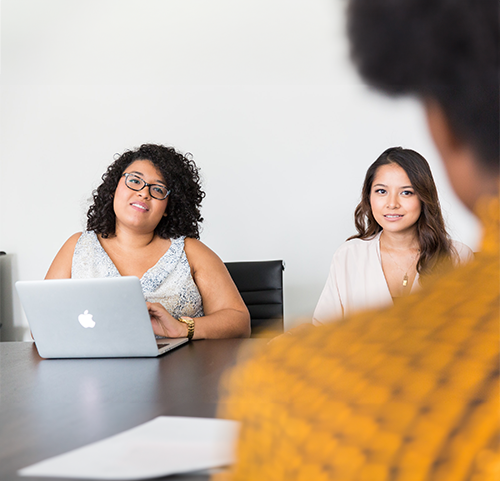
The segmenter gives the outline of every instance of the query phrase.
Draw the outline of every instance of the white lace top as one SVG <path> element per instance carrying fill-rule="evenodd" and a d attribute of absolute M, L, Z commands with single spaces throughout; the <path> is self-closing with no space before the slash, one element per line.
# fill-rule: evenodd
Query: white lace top
<path fill-rule="evenodd" d="M 149 302 L 160 302 L 175 319 L 182 316 L 195 317 L 203 316 L 203 307 L 200 293 L 192 277 L 189 263 L 184 250 L 184 236 L 171 240 L 171 246 L 155 265 L 148 270 L 140 280 L 145 299 Z M 76 245 L 72 262 L 72 279 L 90 278 L 117 277 L 121 275 L 112 261 L 101 245 L 94 231 L 87 231 L 82 233 Z"/>

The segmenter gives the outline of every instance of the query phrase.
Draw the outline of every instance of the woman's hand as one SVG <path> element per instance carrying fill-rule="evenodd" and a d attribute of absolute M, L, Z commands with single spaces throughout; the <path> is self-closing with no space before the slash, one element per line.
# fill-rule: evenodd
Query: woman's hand
<path fill-rule="evenodd" d="M 188 334 L 187 325 L 178 321 L 159 303 L 152 303 L 146 302 L 150 317 L 154 333 L 155 334 L 163 337 L 174 338 L 187 337 Z"/>

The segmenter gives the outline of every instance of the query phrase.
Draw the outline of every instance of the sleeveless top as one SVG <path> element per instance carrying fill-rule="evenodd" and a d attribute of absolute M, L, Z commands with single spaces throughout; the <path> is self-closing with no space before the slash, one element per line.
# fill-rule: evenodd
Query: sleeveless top
<path fill-rule="evenodd" d="M 192 277 L 189 263 L 184 250 L 185 236 L 171 240 L 171 245 L 165 254 L 160 258 L 158 262 L 145 273 L 140 280 L 145 300 L 152 303 L 160 302 L 170 314 L 176 319 L 183 316 L 194 317 L 204 316 L 201 295 Z M 75 247 L 72 263 L 72 279 L 78 279 L 116 277 L 121 275 L 99 241 L 96 234 L 92 231 L 87 231 L 82 233 Z"/>

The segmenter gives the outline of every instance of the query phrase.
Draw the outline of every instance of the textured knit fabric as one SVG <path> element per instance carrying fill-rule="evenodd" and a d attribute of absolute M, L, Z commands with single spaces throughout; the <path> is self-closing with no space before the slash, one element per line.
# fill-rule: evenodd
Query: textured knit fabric
<path fill-rule="evenodd" d="M 225 376 L 220 416 L 242 421 L 236 465 L 230 473 L 218 477 L 231 480 L 376 481 L 496 481 L 500 480 L 499 315 L 500 270 L 499 265 L 499 201 L 491 200 L 478 203 L 477 211 L 485 226 L 482 249 L 474 261 L 430 281 L 415 296 L 410 296 L 388 309 L 359 313 L 354 317 L 316 328 L 304 336 L 283 336 Z"/>
<path fill-rule="evenodd" d="M 349 316 L 361 310 L 379 308 L 391 305 L 393 301 L 383 272 L 380 249 L 380 240 L 381 232 L 370 240 L 353 239 L 342 244 L 333 256 L 327 281 L 321 295 L 313 315 L 313 325 L 319 325 Z M 472 251 L 469 247 L 458 241 L 452 241 L 456 254 L 453 259 L 453 264 L 458 265 L 471 261 L 474 256 Z M 412 294 L 420 288 L 418 272 L 411 289 Z"/>
<path fill-rule="evenodd" d="M 201 296 L 191 274 L 190 266 L 184 250 L 184 236 L 171 240 L 171 246 L 158 262 L 145 273 L 140 280 L 145 300 L 154 303 L 159 301 L 173 317 L 178 318 L 182 316 L 195 317 L 203 317 L 203 309 Z M 120 273 L 101 245 L 94 231 L 85 231 L 80 237 L 75 248 L 72 264 L 72 278 L 76 279 L 93 278 L 119 277 Z"/>

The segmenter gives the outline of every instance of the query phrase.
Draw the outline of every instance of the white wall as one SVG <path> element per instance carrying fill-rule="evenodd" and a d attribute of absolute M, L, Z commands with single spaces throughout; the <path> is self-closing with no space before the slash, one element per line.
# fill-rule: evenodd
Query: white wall
<path fill-rule="evenodd" d="M 11 282 L 43 278 L 54 255 L 70 234 L 83 229 L 88 199 L 114 154 L 147 142 L 163 143 L 191 153 L 202 170 L 205 188 L 203 241 L 224 260 L 285 259 L 285 323 L 290 328 L 300 316 L 310 317 L 322 288 L 334 250 L 354 231 L 352 217 L 366 169 L 388 146 L 400 145 L 420 151 L 431 163 L 452 236 L 476 248 L 479 235 L 478 224 L 453 196 L 428 133 L 420 106 L 413 100 L 390 100 L 369 91 L 361 84 L 349 63 L 343 29 L 343 2 L 327 0 L 43 0 L 2 0 L 1 5 L 2 28 L 0 174 L 0 249 L 10 253 Z M 9 312 L 4 312 L 3 340 L 26 338 L 26 322 L 15 294 Z M 12 295 L 12 287 L 3 285 L 4 297 Z"/>

